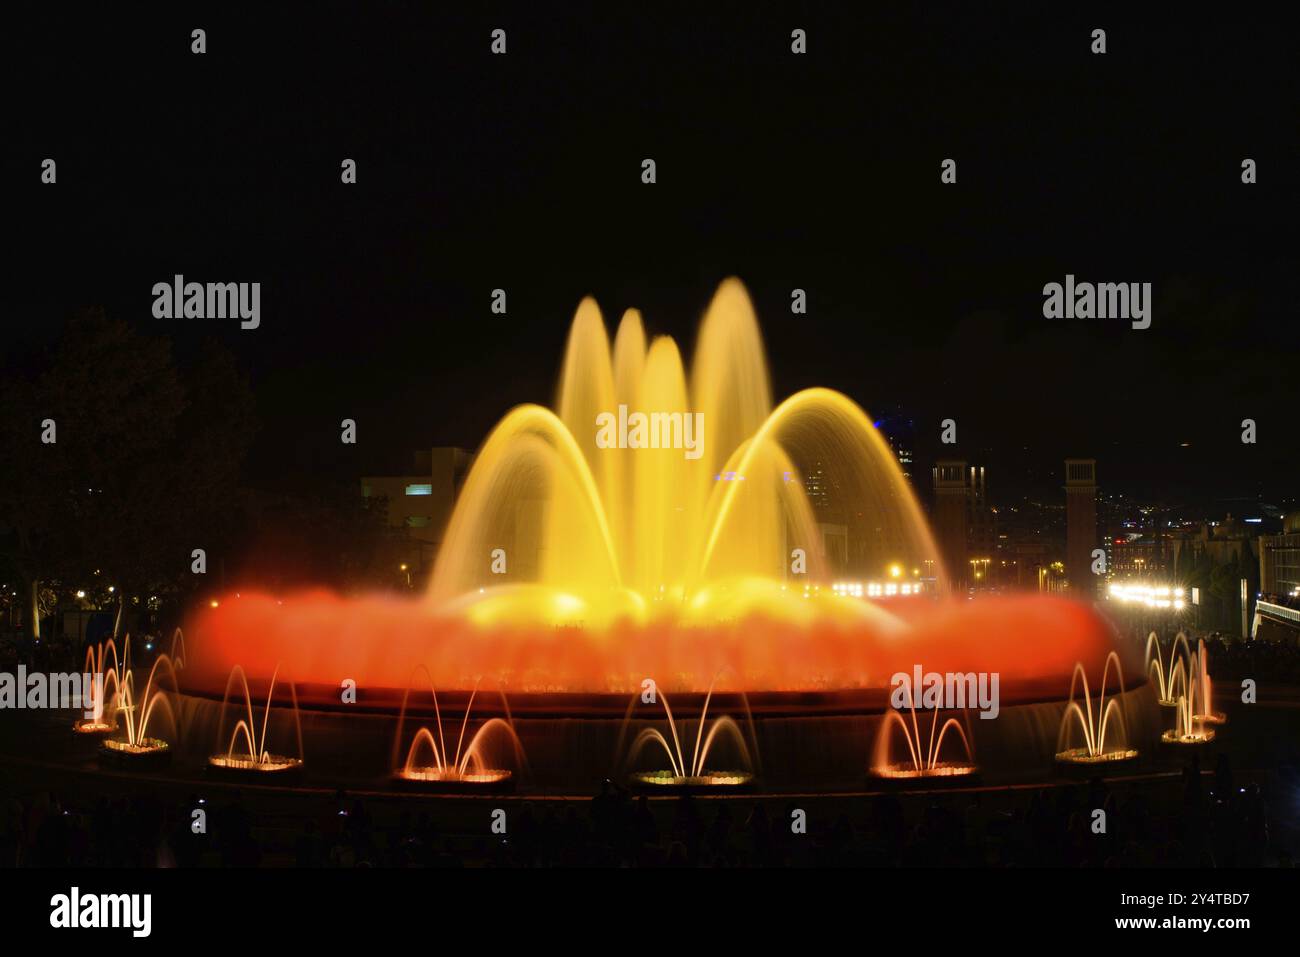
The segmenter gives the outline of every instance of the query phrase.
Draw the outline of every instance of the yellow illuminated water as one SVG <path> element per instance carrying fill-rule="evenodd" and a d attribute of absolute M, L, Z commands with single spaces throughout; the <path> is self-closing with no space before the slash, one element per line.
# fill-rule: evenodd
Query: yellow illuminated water
<path fill-rule="evenodd" d="M 819 388 L 800 391 L 774 407 L 760 330 L 748 294 L 737 279 L 721 283 L 701 322 L 689 375 L 677 344 L 668 336 L 648 340 L 640 313 L 626 311 L 611 342 L 596 302 L 584 299 L 572 321 L 554 408 L 523 404 L 507 413 L 483 444 L 459 496 L 429 585 L 429 600 L 482 624 L 577 624 L 590 629 L 622 621 L 672 620 L 705 625 L 758 613 L 781 621 L 889 619 L 877 605 L 830 594 L 834 564 L 824 552 L 822 523 L 848 528 L 862 576 L 883 576 L 888 565 L 934 569 L 944 588 L 942 564 L 921 511 L 887 444 L 862 409 L 840 392 Z M 620 408 L 643 413 L 703 413 L 703 443 L 697 459 L 678 448 L 599 448 L 597 418 Z M 830 489 L 833 515 L 819 514 L 806 489 L 815 470 L 817 486 Z M 494 573 L 494 557 L 504 554 L 506 571 Z M 873 360 L 864 355 L 861 374 L 869 377 Z M 806 567 L 796 565 L 795 549 L 804 551 Z"/>

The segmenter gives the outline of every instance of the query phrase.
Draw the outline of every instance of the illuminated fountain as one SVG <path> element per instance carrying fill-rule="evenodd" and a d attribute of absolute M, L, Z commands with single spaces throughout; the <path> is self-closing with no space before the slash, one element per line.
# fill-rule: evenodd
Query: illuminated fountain
<path fill-rule="evenodd" d="M 928 740 L 923 751 L 920 729 L 916 714 L 915 697 L 909 690 L 911 728 L 894 707 L 886 711 L 876 737 L 875 753 L 870 772 L 875 777 L 892 780 L 907 780 L 927 778 L 950 778 L 967 777 L 976 773 L 977 769 L 967 728 L 954 717 L 950 717 L 939 726 L 939 709 L 932 709 Z M 949 730 L 955 730 L 964 748 L 965 761 L 945 760 L 941 758 L 943 741 Z M 909 754 L 909 761 L 896 763 L 891 756 L 891 733 L 893 726 L 901 729 Z"/>
<path fill-rule="evenodd" d="M 118 701 L 124 675 L 129 667 L 129 633 L 124 639 L 124 660 L 119 660 L 114 638 L 87 647 L 83 673 L 92 677 L 89 693 L 92 699 L 85 710 L 93 712 L 94 717 L 78 719 L 74 722 L 73 729 L 76 733 L 93 736 L 106 735 L 116 730 L 116 717 L 114 704 Z M 114 720 L 110 721 L 108 714 L 113 714 Z M 111 685 L 112 697 L 108 696 Z"/>
<path fill-rule="evenodd" d="M 180 735 L 175 712 L 169 700 L 167 691 L 161 687 L 162 671 L 170 678 L 171 694 L 178 693 L 175 670 L 168 655 L 160 655 L 150 670 L 142 692 L 137 695 L 134 671 L 126 667 L 127 657 L 124 653 L 121 680 L 110 711 L 106 711 L 105 720 L 116 729 L 119 714 L 126 731 L 125 738 L 108 737 L 103 740 L 100 753 L 119 763 L 136 767 L 152 767 L 169 761 L 171 746 L 169 740 L 149 735 L 150 724 L 158 709 L 167 715 L 173 737 Z"/>
<path fill-rule="evenodd" d="M 1128 734 L 1121 702 L 1113 695 L 1108 702 L 1106 696 L 1107 681 L 1113 662 L 1119 686 L 1121 699 L 1124 693 L 1122 670 L 1118 655 L 1113 651 L 1106 657 L 1097 705 L 1097 713 L 1094 717 L 1086 672 L 1082 663 L 1076 664 L 1071 680 L 1070 693 L 1058 736 L 1056 761 L 1063 764 L 1084 765 L 1112 764 L 1137 758 L 1138 752 L 1128 747 Z M 1118 719 L 1123 738 L 1119 747 L 1107 748 L 1107 733 L 1112 715 Z M 1077 726 L 1083 737 L 1083 746 L 1071 746 L 1071 731 Z M 1082 684 L 1084 703 L 1082 707 L 1074 700 L 1077 682 Z"/>
<path fill-rule="evenodd" d="M 181 627 L 176 627 L 173 632 L 169 655 L 177 672 L 185 668 L 186 656 L 184 637 Z"/>
<path fill-rule="evenodd" d="M 1175 691 L 1179 677 L 1185 684 L 1187 673 L 1187 662 L 1193 657 L 1187 639 L 1183 632 L 1178 632 L 1170 649 L 1170 658 L 1167 663 L 1163 661 L 1160 645 L 1156 632 L 1152 631 L 1149 635 L 1146 646 L 1144 667 L 1154 684 L 1157 694 L 1158 703 L 1163 707 L 1173 708 L 1177 706 Z M 1180 657 L 1178 653 L 1180 648 L 1185 653 Z"/>
<path fill-rule="evenodd" d="M 1208 653 L 1203 640 L 1198 640 L 1198 650 L 1196 656 L 1200 694 L 1201 712 L 1194 715 L 1195 719 L 1203 724 L 1218 725 L 1226 724 L 1227 719 L 1225 713 L 1213 711 L 1213 702 L 1212 683 L 1208 668 Z"/>
<path fill-rule="evenodd" d="M 666 694 L 657 690 L 656 695 L 662 702 L 672 743 L 658 728 L 644 728 L 633 741 L 624 765 L 632 769 L 648 745 L 657 744 L 669 763 L 669 767 L 650 771 L 632 770 L 627 777 L 633 785 L 689 790 L 745 787 L 754 781 L 754 760 L 740 727 L 732 717 L 723 714 L 708 723 L 708 709 L 714 693 L 711 685 L 704 700 L 688 762 L 681 741 L 681 737 Z M 715 770 L 708 767 L 707 760 L 719 735 L 727 735 L 734 744 L 744 766 L 744 770 Z M 639 699 L 634 699 L 628 711 L 629 716 Z M 756 741 L 753 754 L 757 754 Z"/>
<path fill-rule="evenodd" d="M 208 758 L 209 767 L 224 772 L 255 774 L 271 774 L 295 771 L 303 766 L 302 732 L 295 686 L 292 682 L 288 683 L 296 733 L 298 758 L 271 753 L 266 747 L 267 733 L 278 669 L 273 672 L 267 694 L 267 702 L 263 713 L 260 732 L 256 731 L 251 692 L 243 669 L 237 666 L 229 675 L 221 712 L 223 722 L 231 690 L 237 675 L 242 684 L 246 714 L 236 722 L 223 752 L 219 751 Z M 222 747 L 224 724 L 219 723 L 217 735 L 218 748 Z M 241 738 L 245 749 L 237 753 L 235 749 Z"/>
<path fill-rule="evenodd" d="M 554 408 L 525 404 L 507 412 L 480 447 L 455 503 L 422 601 L 375 594 L 345 597 L 321 591 L 272 596 L 245 590 L 198 609 L 185 631 L 190 647 L 185 684 L 196 694 L 216 698 L 236 663 L 263 680 L 279 665 L 295 676 L 301 705 L 336 713 L 339 676 L 349 676 L 382 708 L 405 712 L 411 673 L 422 663 L 442 696 L 503 692 L 508 681 L 518 721 L 605 721 L 612 744 L 619 716 L 647 673 L 670 677 L 679 712 L 705 710 L 715 676 L 724 671 L 756 704 L 755 721 L 798 721 L 811 708 L 823 707 L 831 724 L 879 710 L 887 677 L 922 660 L 942 672 L 998 671 L 1008 705 L 1060 698 L 1076 661 L 1095 674 L 1115 647 L 1113 629 L 1083 603 L 1036 595 L 949 602 L 946 571 L 908 481 L 868 414 L 841 392 L 812 387 L 774 403 L 757 319 L 743 285 L 731 279 L 720 286 L 702 319 L 689 370 L 672 338 L 648 338 L 638 312 L 626 311 L 611 338 L 594 300 L 581 302 L 571 325 Z M 449 754 L 439 725 L 396 745 L 392 766 L 408 779 L 474 773 L 459 745 Z M 889 579 L 885 593 L 845 586 L 825 559 L 824 517 L 814 512 L 808 489 L 833 490 L 834 519 L 855 544 L 855 574 Z M 702 760 L 662 739 L 669 777 L 688 779 L 703 769 Z M 919 734 L 911 742 L 923 773 L 931 755 L 920 756 Z M 578 760 L 573 748 L 556 748 L 560 760 Z"/>
<path fill-rule="evenodd" d="M 448 752 L 437 692 L 429 679 L 437 736 L 424 725 L 419 728 L 407 749 L 404 761 L 398 764 L 410 691 L 409 683 L 403 699 L 394 738 L 392 763 L 399 781 L 446 789 L 499 789 L 511 783 L 513 772 L 494 763 L 487 746 L 494 740 L 504 737 L 511 746 L 516 764 L 523 765 L 525 761 L 522 745 L 514 728 L 505 694 L 500 695 L 506 718 L 493 717 L 478 728 L 465 746 L 465 736 L 478 688 L 478 681 L 469 697 L 459 731 L 454 752 Z M 428 668 L 422 664 L 416 669 L 428 675 Z"/>
<path fill-rule="evenodd" d="M 1213 712 L 1207 697 L 1210 689 L 1208 672 L 1204 659 L 1204 643 L 1200 642 L 1197 653 L 1192 655 L 1189 671 L 1191 677 L 1184 680 L 1178 691 L 1174 727 L 1162 733 L 1161 740 L 1164 744 L 1195 747 L 1205 745 L 1215 738 L 1216 732 L 1208 723 L 1221 723 L 1227 719 Z M 1213 716 L 1213 720 L 1208 721 L 1202 711 Z"/>

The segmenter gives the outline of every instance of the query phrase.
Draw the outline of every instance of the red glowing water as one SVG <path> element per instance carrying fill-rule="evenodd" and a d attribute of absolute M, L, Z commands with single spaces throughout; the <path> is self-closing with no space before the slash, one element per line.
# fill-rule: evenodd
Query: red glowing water
<path fill-rule="evenodd" d="M 631 694 L 649 677 L 666 690 L 704 693 L 717 678 L 721 689 L 795 693 L 887 688 L 897 672 L 997 672 L 1003 691 L 1033 686 L 1063 696 L 1076 661 L 1083 664 L 1090 681 L 1099 683 L 1105 657 L 1116 648 L 1114 629 L 1092 607 L 1078 602 L 1032 595 L 911 605 L 901 632 L 857 624 L 850 628 L 834 624 L 796 625 L 756 616 L 735 623 L 705 627 L 659 624 L 614 626 L 599 631 L 576 628 L 477 627 L 460 618 L 439 615 L 428 603 L 380 596 L 345 597 L 318 591 L 281 597 L 243 593 L 197 613 L 186 629 L 190 656 L 184 682 L 192 689 L 220 689 L 234 665 L 241 665 L 251 677 L 268 678 L 278 665 L 281 674 L 299 685 L 339 686 L 349 678 L 361 689 L 398 689 L 428 685 L 429 678 L 412 679 L 417 667 L 425 666 L 436 689 L 536 693 Z M 1122 648 L 1126 687 L 1141 681 L 1141 661 Z"/>

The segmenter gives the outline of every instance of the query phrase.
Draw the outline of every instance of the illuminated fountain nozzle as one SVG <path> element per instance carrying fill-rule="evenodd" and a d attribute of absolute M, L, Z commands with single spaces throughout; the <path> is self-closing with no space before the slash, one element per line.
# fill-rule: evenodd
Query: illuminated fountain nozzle
<path fill-rule="evenodd" d="M 226 754 L 216 754 L 209 757 L 209 765 L 215 769 L 256 773 L 271 773 L 295 770 L 303 766 L 303 760 L 274 754 L 267 752 L 254 759 L 247 756 Z"/>
<path fill-rule="evenodd" d="M 243 668 L 236 664 L 228 678 L 217 735 L 218 748 L 222 743 L 226 709 L 236 677 L 240 679 L 245 697 L 243 715 L 235 724 L 224 751 L 213 754 L 208 758 L 208 766 L 213 771 L 244 776 L 293 772 L 304 766 L 301 724 L 294 682 L 289 682 L 290 697 L 297 735 L 298 758 L 275 754 L 266 749 L 267 732 L 279 666 L 273 672 L 267 692 L 267 699 L 259 734 L 255 721 L 250 689 Z M 236 752 L 236 746 L 242 737 L 244 748 Z"/>
<path fill-rule="evenodd" d="M 629 775 L 629 781 L 635 785 L 676 789 L 736 788 L 748 786 L 753 783 L 754 777 L 751 773 L 734 771 L 726 772 L 714 772 L 706 769 L 697 774 L 682 776 L 671 770 L 636 772 Z"/>
<path fill-rule="evenodd" d="M 427 727 L 419 727 L 407 750 L 404 762 L 393 771 L 394 779 L 399 782 L 437 790 L 500 790 L 513 785 L 513 770 L 492 766 L 488 748 L 492 741 L 505 737 L 511 746 L 515 760 L 521 766 L 525 760 L 521 743 L 514 728 L 505 694 L 500 695 L 506 718 L 494 717 L 483 723 L 465 746 L 465 735 L 478 687 L 477 682 L 468 699 L 454 753 L 447 750 L 437 693 L 427 668 L 421 664 L 415 671 L 424 671 L 429 678 L 437 736 Z M 403 699 L 393 746 L 393 762 L 396 766 L 403 737 L 403 729 L 410 692 L 409 683 Z"/>
<path fill-rule="evenodd" d="M 148 732 L 156 714 L 166 715 L 173 736 L 178 736 L 179 731 L 173 707 L 167 695 L 177 691 L 175 670 L 180 664 L 167 654 L 160 655 L 150 669 L 142 692 L 138 693 L 130 656 L 130 636 L 124 637 L 122 657 L 118 658 L 115 641 L 111 639 L 87 651 L 86 672 L 93 675 L 92 709 L 95 716 L 75 722 L 74 731 L 79 734 L 104 736 L 115 732 L 120 724 L 125 732 L 125 738 L 103 737 L 100 747 L 101 758 L 120 766 L 135 768 L 150 768 L 166 764 L 171 758 L 171 746 L 168 741 Z M 170 688 L 164 689 L 162 679 L 164 675 L 170 676 Z"/>
<path fill-rule="evenodd" d="M 100 747 L 101 761 L 114 766 L 139 770 L 150 770 L 163 768 L 170 763 L 172 753 L 170 743 L 160 738 L 152 737 L 138 737 L 133 740 L 118 738 L 107 738 L 102 741 Z"/>
<path fill-rule="evenodd" d="M 709 723 L 707 717 L 715 683 L 711 682 L 702 707 L 690 760 L 686 759 L 678 727 L 665 694 L 659 689 L 658 696 L 663 705 L 672 742 L 657 728 L 645 728 L 634 738 L 624 766 L 631 767 L 648 744 L 655 744 L 668 760 L 669 768 L 630 771 L 628 775 L 629 783 L 637 787 L 672 790 L 706 790 L 748 787 L 754 783 L 754 761 L 741 729 L 734 719 L 724 714 Z M 714 770 L 706 768 L 705 763 L 720 735 L 726 735 L 733 743 L 747 769 Z M 632 708 L 641 699 L 633 698 Z M 756 739 L 753 752 L 757 753 Z"/>
<path fill-rule="evenodd" d="M 877 777 L 890 780 L 910 780 L 932 778 L 946 778 L 965 777 L 975 774 L 978 769 L 976 765 L 971 763 L 939 761 L 927 767 L 919 769 L 910 765 L 899 763 L 883 766 L 874 766 L 871 773 Z"/>
<path fill-rule="evenodd" d="M 1081 663 L 1076 663 L 1072 676 L 1069 699 L 1062 719 L 1055 758 L 1059 764 L 1091 766 L 1116 764 L 1136 758 L 1139 752 L 1127 746 L 1128 736 L 1122 704 L 1124 689 L 1121 665 L 1117 654 L 1112 651 L 1107 657 L 1104 666 L 1097 710 L 1094 716 L 1086 673 Z M 1111 718 L 1117 718 L 1123 738 L 1119 746 L 1107 747 L 1107 733 L 1111 726 Z M 1120 700 L 1113 696 L 1106 701 L 1106 687 L 1112 663 L 1116 671 Z M 1083 745 L 1070 747 L 1071 732 L 1076 727 L 1082 733 Z M 1075 700 L 1076 687 L 1081 682 L 1084 701 L 1082 708 Z"/>
<path fill-rule="evenodd" d="M 1162 733 L 1161 738 L 1162 743 L 1185 746 L 1197 746 L 1207 744 L 1215 738 L 1215 730 L 1208 728 L 1202 728 L 1198 730 L 1181 732 L 1176 729 L 1171 729 Z"/>
<path fill-rule="evenodd" d="M 115 725 L 101 719 L 82 719 L 74 722 L 73 729 L 75 733 L 83 735 L 100 735 L 112 733 L 115 729 Z"/>
<path fill-rule="evenodd" d="M 128 756 L 134 756 L 153 755 L 170 750 L 170 744 L 161 738 L 146 737 L 135 741 L 113 738 L 109 738 L 103 742 L 103 747 L 113 752 Z"/>
<path fill-rule="evenodd" d="M 933 779 L 950 781 L 954 779 L 972 777 L 979 769 L 973 759 L 973 750 L 967 728 L 954 717 L 950 717 L 939 726 L 939 709 L 933 709 L 927 744 L 923 744 L 915 704 L 920 689 L 913 689 L 909 695 L 911 727 L 897 710 L 887 710 L 877 734 L 874 759 L 870 771 L 871 776 L 882 780 L 905 781 Z M 965 760 L 945 760 L 940 757 L 943 742 L 949 731 L 955 731 L 964 749 Z M 901 729 L 908 750 L 909 760 L 896 762 L 892 758 L 890 750 L 891 730 L 895 727 Z"/>
<path fill-rule="evenodd" d="M 455 785 L 463 785 L 468 787 L 501 785 L 510 781 L 514 775 L 511 771 L 498 769 L 462 770 L 434 765 L 408 766 L 397 771 L 397 777 L 404 781 L 430 784 Z"/>
<path fill-rule="evenodd" d="M 1057 753 L 1055 757 L 1056 761 L 1063 764 L 1090 765 L 1099 765 L 1125 762 L 1136 758 L 1140 752 L 1134 749 L 1121 748 L 1108 751 L 1094 752 L 1085 746 L 1065 750 Z"/>
<path fill-rule="evenodd" d="M 1206 725 L 1220 725 L 1226 722 L 1226 716 L 1212 710 L 1212 685 L 1208 670 L 1207 653 L 1204 642 L 1200 640 L 1197 652 L 1191 656 L 1187 672 L 1191 678 L 1185 678 L 1177 692 L 1175 726 L 1161 734 L 1161 741 L 1165 744 L 1194 747 L 1207 744 L 1215 738 L 1215 729 Z"/>

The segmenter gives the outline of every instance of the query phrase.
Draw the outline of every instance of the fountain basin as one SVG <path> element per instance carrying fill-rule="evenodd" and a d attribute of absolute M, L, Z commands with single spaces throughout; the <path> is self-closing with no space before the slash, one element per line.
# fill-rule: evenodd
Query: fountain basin
<path fill-rule="evenodd" d="M 1174 729 L 1163 732 L 1160 739 L 1162 744 L 1181 747 L 1197 747 L 1206 745 L 1213 741 L 1216 735 L 1215 731 L 1210 728 L 1205 728 L 1199 731 L 1181 733 Z"/>
<path fill-rule="evenodd" d="M 487 769 L 472 771 L 461 771 L 433 766 L 416 766 L 399 769 L 393 774 L 394 781 L 402 787 L 438 793 L 479 792 L 500 792 L 513 790 L 514 776 L 512 771 L 501 769 Z"/>
<path fill-rule="evenodd" d="M 222 754 L 215 754 L 208 758 L 207 770 L 216 776 L 252 780 L 263 778 L 278 778 L 297 777 L 303 768 L 303 761 L 299 759 L 275 754 L 266 754 L 259 760 L 246 756 Z"/>
<path fill-rule="evenodd" d="M 110 734 L 116 730 L 116 725 L 101 720 L 81 719 L 74 723 L 73 730 L 76 735 L 92 737 Z"/>
<path fill-rule="evenodd" d="M 783 790 L 811 788 L 861 791 L 874 740 L 889 704 L 887 689 L 859 694 L 750 694 L 764 788 Z M 622 775 L 619 759 L 641 727 L 663 726 L 658 713 L 644 705 L 646 718 L 634 711 L 631 725 L 624 725 L 629 703 L 625 696 L 509 696 L 509 705 L 528 763 L 527 787 L 558 793 L 595 793 L 602 779 Z M 302 712 L 304 745 L 311 755 L 312 781 L 350 787 L 372 786 L 379 780 L 417 789 L 423 785 L 399 780 L 394 770 L 404 766 L 400 752 L 394 761 L 393 746 L 402 695 L 381 696 L 367 689 L 361 706 L 307 707 Z M 1055 684 L 1041 689 L 1003 687 L 1003 708 L 993 728 L 973 720 L 981 782 L 988 784 L 1046 780 L 1052 773 L 1066 690 Z M 222 699 L 183 693 L 177 699 L 177 719 L 187 730 L 186 739 L 172 746 L 178 762 L 206 766 L 222 715 Z M 1153 759 L 1163 722 L 1148 683 L 1125 694 L 1131 745 Z M 704 695 L 673 695 L 672 706 L 679 725 L 690 728 L 693 742 Z M 715 693 L 709 712 L 744 715 L 744 703 Z M 440 698 L 444 715 L 462 712 L 470 695 L 465 691 Z M 477 717 L 499 714 L 500 701 L 481 696 L 474 705 Z M 726 753 L 708 763 L 725 769 L 746 767 Z M 423 707 L 408 710 L 407 723 L 435 720 Z M 669 768 L 666 760 L 651 761 L 648 751 L 642 769 Z M 426 751 L 414 764 L 436 767 Z M 896 745 L 893 761 L 906 760 L 906 751 Z M 514 788 L 524 788 L 516 768 Z M 944 759 L 961 760 L 965 755 L 945 754 Z M 510 767 L 494 760 L 489 767 Z"/>
<path fill-rule="evenodd" d="M 913 783 L 922 782 L 953 782 L 959 779 L 964 786 L 973 783 L 971 779 L 978 776 L 978 766 L 974 763 L 950 761 L 941 761 L 928 768 L 919 769 L 909 763 L 896 763 L 871 768 L 869 776 L 883 780 Z"/>
<path fill-rule="evenodd" d="M 629 784 L 636 789 L 674 793 L 700 793 L 743 790 L 752 787 L 755 781 L 753 774 L 741 771 L 716 771 L 706 770 L 696 775 L 679 775 L 669 770 L 632 772 L 628 778 Z"/>
<path fill-rule="evenodd" d="M 103 740 L 99 754 L 101 762 L 117 768 L 136 770 L 151 770 L 169 766 L 172 758 L 172 749 L 168 742 L 160 738 L 144 737 L 134 743 L 121 739 L 110 738 Z"/>

